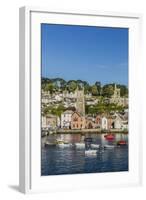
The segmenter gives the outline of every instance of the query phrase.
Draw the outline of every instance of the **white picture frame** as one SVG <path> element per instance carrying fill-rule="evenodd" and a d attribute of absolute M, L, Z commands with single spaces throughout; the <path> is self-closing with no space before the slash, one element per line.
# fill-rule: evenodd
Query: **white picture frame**
<path fill-rule="evenodd" d="M 20 170 L 20 185 L 19 187 L 21 192 L 26 193 L 58 191 L 66 191 L 76 189 L 96 189 L 102 187 L 133 186 L 141 184 L 142 180 L 142 134 L 140 122 L 141 118 L 140 114 L 141 112 L 140 102 L 142 98 L 140 91 L 140 72 L 142 68 L 140 61 L 141 57 L 141 23 L 142 17 L 140 14 L 122 13 L 91 11 L 51 11 L 47 9 L 28 7 L 20 8 L 20 89 L 20 149 L 19 147 L 20 155 L 19 160 Z M 129 28 L 129 106 L 130 110 L 129 129 L 130 134 L 129 135 L 129 172 L 103 173 L 75 175 L 66 175 L 41 177 L 40 172 L 40 129 L 40 66 L 40 23 L 51 23 L 64 24 L 85 25 L 102 26 L 115 27 L 125 27 Z"/>

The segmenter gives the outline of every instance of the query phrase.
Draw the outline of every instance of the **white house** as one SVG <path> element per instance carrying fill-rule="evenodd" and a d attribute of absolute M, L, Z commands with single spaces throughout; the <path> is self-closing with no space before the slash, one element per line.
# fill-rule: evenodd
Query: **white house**
<path fill-rule="evenodd" d="M 49 103 L 49 99 L 48 96 L 42 96 L 42 103 L 46 104 Z"/>
<path fill-rule="evenodd" d="M 120 116 L 117 115 L 114 121 L 114 128 L 117 129 L 121 129 L 122 127 L 122 118 L 121 120 Z"/>
<path fill-rule="evenodd" d="M 55 94 L 55 100 L 58 101 L 62 101 L 62 97 L 61 96 L 57 94 L 56 96 Z"/>
<path fill-rule="evenodd" d="M 69 129 L 71 125 L 71 117 L 73 113 L 73 111 L 69 110 L 65 111 L 65 112 L 61 114 L 61 128 L 65 128 Z"/>
<path fill-rule="evenodd" d="M 101 120 L 101 127 L 103 130 L 107 130 L 108 128 L 108 121 L 106 117 L 102 117 Z"/>

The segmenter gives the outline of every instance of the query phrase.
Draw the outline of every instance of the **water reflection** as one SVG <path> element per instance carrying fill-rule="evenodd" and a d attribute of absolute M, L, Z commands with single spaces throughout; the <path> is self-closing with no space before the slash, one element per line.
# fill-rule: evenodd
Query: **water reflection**
<path fill-rule="evenodd" d="M 128 145 L 121 147 L 117 147 L 116 145 L 119 140 L 124 140 L 128 143 L 128 134 L 115 134 L 114 140 L 108 140 L 105 138 L 105 134 L 94 134 L 88 133 L 84 135 L 75 133 L 77 134 L 62 134 L 50 135 L 42 138 L 42 149 L 41 174 L 44 175 L 70 174 L 79 173 L 84 173 L 103 172 L 126 171 L 128 170 Z M 58 146 L 49 146 L 47 147 L 44 145 L 46 141 L 53 143 L 56 139 L 61 140 L 74 144 L 79 142 L 83 143 L 85 138 L 92 138 L 92 142 L 85 142 L 89 144 L 86 148 L 90 148 L 90 144 L 100 144 L 101 146 L 108 145 L 115 145 L 116 148 L 110 149 L 99 148 L 97 151 L 97 154 L 85 156 L 85 149 L 77 149 L 73 146 L 66 148 L 61 148 Z"/>

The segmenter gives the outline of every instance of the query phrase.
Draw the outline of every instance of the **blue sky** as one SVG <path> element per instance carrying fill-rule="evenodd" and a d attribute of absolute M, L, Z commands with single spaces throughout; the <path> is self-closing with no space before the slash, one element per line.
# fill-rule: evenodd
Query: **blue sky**
<path fill-rule="evenodd" d="M 54 78 L 58 77 L 63 78 L 66 80 L 75 80 L 79 79 L 87 81 L 91 84 L 93 84 L 97 81 L 99 81 L 103 84 L 110 83 L 118 83 L 128 85 L 128 29 L 124 28 L 93 27 L 89 26 L 62 25 L 48 24 L 42 24 L 41 26 L 42 60 L 42 77 Z"/>

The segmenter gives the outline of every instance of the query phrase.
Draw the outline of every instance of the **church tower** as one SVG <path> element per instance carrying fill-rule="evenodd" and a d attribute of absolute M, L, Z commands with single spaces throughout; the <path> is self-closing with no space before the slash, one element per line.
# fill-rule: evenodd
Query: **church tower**
<path fill-rule="evenodd" d="M 113 97 L 116 98 L 120 98 L 120 88 L 117 88 L 116 84 L 115 84 Z"/>
<path fill-rule="evenodd" d="M 77 86 L 76 93 L 76 107 L 77 113 L 78 111 L 81 115 L 85 116 L 85 105 L 84 90 L 84 86 L 82 90 L 79 90 Z"/>

